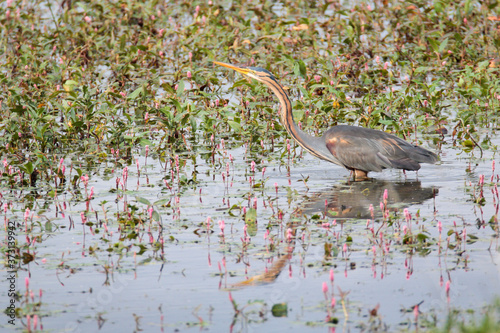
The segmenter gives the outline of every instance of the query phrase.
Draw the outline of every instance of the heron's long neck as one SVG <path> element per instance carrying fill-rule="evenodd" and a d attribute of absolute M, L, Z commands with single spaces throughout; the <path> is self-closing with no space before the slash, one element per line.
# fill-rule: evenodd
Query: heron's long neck
<path fill-rule="evenodd" d="M 291 137 L 304 149 L 313 155 L 317 157 L 334 163 L 338 163 L 327 148 L 323 138 L 319 137 L 315 137 L 308 134 L 299 129 L 293 118 L 292 105 L 288 96 L 284 89 L 274 80 L 269 80 L 268 85 L 270 88 L 278 98 L 280 103 L 280 118 L 281 122 Z"/>

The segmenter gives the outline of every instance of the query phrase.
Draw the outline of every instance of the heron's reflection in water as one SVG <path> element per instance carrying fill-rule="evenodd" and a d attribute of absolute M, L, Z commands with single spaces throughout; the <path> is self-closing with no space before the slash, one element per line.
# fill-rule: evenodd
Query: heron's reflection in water
<path fill-rule="evenodd" d="M 348 219 L 352 218 L 363 219 L 367 219 L 371 218 L 370 205 L 373 205 L 375 217 L 381 217 L 383 213 L 378 207 L 383 200 L 384 193 L 387 188 L 388 199 L 387 201 L 390 210 L 407 207 L 412 205 L 421 203 L 436 196 L 439 190 L 434 187 L 427 187 L 423 188 L 420 181 L 393 182 L 373 179 L 368 181 L 358 182 L 350 182 L 343 184 L 338 184 L 326 190 L 315 193 L 308 197 L 302 205 L 302 212 L 307 215 L 320 213 L 336 219 Z"/>
<path fill-rule="evenodd" d="M 382 217 L 383 213 L 379 206 L 384 199 L 384 193 L 387 189 L 387 205 L 389 210 L 401 209 L 416 204 L 420 204 L 427 200 L 435 197 L 439 190 L 434 187 L 422 187 L 420 181 L 393 182 L 373 179 L 361 182 L 350 182 L 343 184 L 338 184 L 326 190 L 314 193 L 305 199 L 301 206 L 300 213 L 309 215 L 319 213 L 337 219 L 371 219 L 370 205 L 374 206 L 374 218 Z M 295 239 L 288 246 L 286 253 L 278 257 L 266 271 L 231 286 L 235 288 L 274 282 L 292 257 L 295 246 Z M 288 227 L 292 229 L 294 235 L 298 225 L 290 223 Z"/>

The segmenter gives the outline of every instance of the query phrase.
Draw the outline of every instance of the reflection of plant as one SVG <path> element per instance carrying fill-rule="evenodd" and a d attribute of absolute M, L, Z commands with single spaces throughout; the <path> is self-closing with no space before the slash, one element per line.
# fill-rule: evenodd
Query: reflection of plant
<path fill-rule="evenodd" d="M 229 299 L 233 306 L 234 314 L 232 322 L 230 326 L 230 332 L 239 321 L 242 328 L 247 327 L 251 324 L 265 322 L 267 319 L 267 305 L 265 302 L 258 300 L 250 301 L 246 304 L 240 307 L 233 298 L 231 292 L 229 292 Z M 283 308 L 280 308 L 276 313 L 282 314 Z"/>
<path fill-rule="evenodd" d="M 23 296 L 18 290 L 16 297 L 16 302 L 18 305 L 16 309 L 16 317 L 21 319 L 21 321 L 26 328 L 27 332 L 35 331 L 39 329 L 43 329 L 42 319 L 43 315 L 42 306 L 42 297 L 43 293 L 41 289 L 39 291 L 36 295 L 34 291 L 30 287 L 30 279 L 26 276 L 25 281 L 26 290 Z"/>
<path fill-rule="evenodd" d="M 476 332 L 495 333 L 500 331 L 500 300 L 496 299 L 491 305 L 485 306 L 481 309 L 481 317 L 475 319 L 472 312 L 452 308 L 448 313 L 443 325 L 438 323 L 438 319 L 434 311 L 423 312 L 419 314 L 419 327 L 424 328 L 430 332 L 441 333 L 452 332 L 467 333 Z"/>

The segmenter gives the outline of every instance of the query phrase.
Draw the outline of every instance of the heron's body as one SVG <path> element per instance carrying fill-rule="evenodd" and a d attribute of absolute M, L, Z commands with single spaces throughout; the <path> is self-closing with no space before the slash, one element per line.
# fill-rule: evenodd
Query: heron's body
<path fill-rule="evenodd" d="M 335 126 L 326 131 L 321 137 L 314 137 L 299 129 L 293 118 L 291 101 L 283 88 L 269 71 L 256 67 L 236 66 L 219 62 L 213 62 L 219 65 L 236 70 L 265 84 L 275 93 L 281 103 L 280 114 L 280 119 L 286 130 L 297 142 L 304 149 L 318 158 L 343 166 L 354 173 L 354 178 L 358 180 L 367 178 L 368 172 L 374 171 L 379 172 L 387 168 L 391 168 L 416 171 L 420 169 L 420 163 L 433 163 L 437 161 L 437 157 L 434 153 L 415 145 L 409 143 L 400 138 L 382 131 L 347 125 L 341 125 Z"/>

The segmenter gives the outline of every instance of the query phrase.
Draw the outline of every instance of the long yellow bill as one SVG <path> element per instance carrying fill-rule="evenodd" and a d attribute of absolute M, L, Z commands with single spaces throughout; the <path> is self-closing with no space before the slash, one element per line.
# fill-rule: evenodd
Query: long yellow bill
<path fill-rule="evenodd" d="M 230 64 L 225 63 L 216 61 L 213 61 L 213 63 L 214 63 L 221 66 L 231 69 L 243 74 L 247 74 L 251 71 L 249 69 L 245 68 L 244 68 Z"/>

